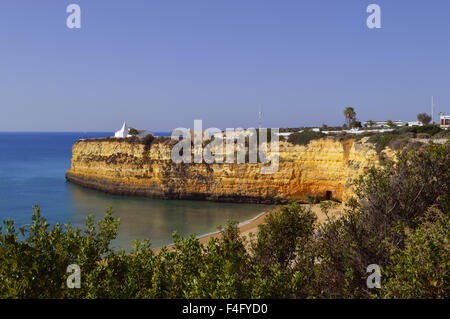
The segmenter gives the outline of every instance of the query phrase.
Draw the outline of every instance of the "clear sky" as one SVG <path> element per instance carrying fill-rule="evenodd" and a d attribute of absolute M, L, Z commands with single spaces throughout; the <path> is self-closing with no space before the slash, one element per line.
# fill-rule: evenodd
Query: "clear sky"
<path fill-rule="evenodd" d="M 111 131 L 119 128 L 124 120 L 134 127 L 156 131 L 168 131 L 180 126 L 192 128 L 194 119 L 202 119 L 205 127 L 242 127 L 257 126 L 258 105 L 262 106 L 264 127 L 294 127 L 306 125 L 340 125 L 344 123 L 343 110 L 346 106 L 354 106 L 359 120 L 414 120 L 418 112 L 430 112 L 431 94 L 436 98 L 436 111 L 450 112 L 450 0 L 440 0 L 210 0 L 0 0 L 0 131 Z M 66 25 L 66 7 L 71 3 L 79 4 L 82 10 L 82 29 L 69 30 Z M 381 6 L 382 29 L 368 29 L 366 8 L 371 2 Z"/>

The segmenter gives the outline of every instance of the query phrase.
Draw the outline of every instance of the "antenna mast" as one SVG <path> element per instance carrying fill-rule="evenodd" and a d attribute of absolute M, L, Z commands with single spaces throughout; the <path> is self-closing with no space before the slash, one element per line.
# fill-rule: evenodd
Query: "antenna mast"
<path fill-rule="evenodd" d="M 261 105 L 259 105 L 258 120 L 259 129 L 261 129 L 262 123 L 262 114 Z"/>
<path fill-rule="evenodd" d="M 434 96 L 432 96 L 431 99 L 431 114 L 432 124 L 434 124 Z"/>

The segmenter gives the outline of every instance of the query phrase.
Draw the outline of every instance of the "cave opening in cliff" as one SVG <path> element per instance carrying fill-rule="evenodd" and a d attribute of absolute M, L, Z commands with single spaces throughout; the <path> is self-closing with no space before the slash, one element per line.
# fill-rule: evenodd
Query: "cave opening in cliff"
<path fill-rule="evenodd" d="M 326 191 L 326 200 L 331 200 L 332 198 L 332 191 Z"/>

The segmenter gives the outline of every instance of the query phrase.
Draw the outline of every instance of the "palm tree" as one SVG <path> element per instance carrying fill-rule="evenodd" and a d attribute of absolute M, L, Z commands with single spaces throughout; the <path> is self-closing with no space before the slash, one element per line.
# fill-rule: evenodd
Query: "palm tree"
<path fill-rule="evenodd" d="M 344 111 L 344 115 L 348 123 L 348 127 L 350 127 L 352 122 L 355 121 L 356 117 L 356 113 L 353 107 L 346 107 L 346 109 Z"/>

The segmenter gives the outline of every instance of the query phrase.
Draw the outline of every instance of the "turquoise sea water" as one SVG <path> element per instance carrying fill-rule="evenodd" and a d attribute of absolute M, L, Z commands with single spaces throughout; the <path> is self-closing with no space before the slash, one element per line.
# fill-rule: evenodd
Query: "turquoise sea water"
<path fill-rule="evenodd" d="M 223 225 L 229 220 L 245 221 L 270 207 L 266 205 L 248 204 L 220 203 L 197 201 L 158 200 L 143 198 L 115 196 L 88 189 L 66 182 L 64 173 L 70 168 L 71 150 L 72 146 L 77 139 L 111 136 L 111 131 L 102 133 L 0 133 L 0 220 L 11 218 L 15 220 L 17 225 L 29 224 L 31 220 L 32 206 L 37 205 L 41 208 L 41 212 L 50 224 L 72 222 L 74 226 L 83 227 L 87 215 L 94 214 L 96 221 L 103 217 L 107 206 L 112 206 L 116 217 L 121 219 L 118 238 L 113 242 L 114 246 L 129 250 L 134 239 L 150 238 L 153 246 L 158 247 L 171 243 L 171 233 L 176 229 L 183 237 L 192 234 L 200 235 L 216 230 L 216 225 Z"/>

